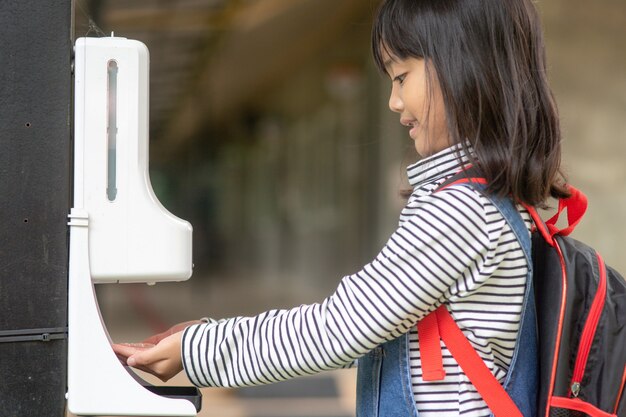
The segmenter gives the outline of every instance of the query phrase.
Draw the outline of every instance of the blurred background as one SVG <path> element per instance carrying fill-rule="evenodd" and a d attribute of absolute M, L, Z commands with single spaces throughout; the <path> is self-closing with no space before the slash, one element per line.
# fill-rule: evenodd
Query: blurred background
<path fill-rule="evenodd" d="M 107 285 L 97 289 L 103 315 L 114 341 L 136 341 L 178 322 L 205 316 L 219 318 L 320 301 L 332 292 L 340 279 L 372 259 L 394 230 L 402 203 L 398 192 L 407 186 L 405 167 L 418 159 L 406 131 L 387 107 L 390 82 L 375 70 L 369 48 L 371 22 L 378 0 L 77 0 L 75 10 L 75 37 L 116 35 L 142 41 L 150 49 L 150 170 L 153 187 L 161 202 L 174 214 L 194 224 L 194 276 L 187 282 L 155 285 Z M 571 182 L 585 192 L 590 200 L 589 213 L 574 235 L 596 247 L 611 265 L 625 272 L 624 240 L 626 231 L 626 3 L 622 0 L 537 0 L 544 24 L 551 83 L 560 108 L 564 138 L 564 168 Z M 234 390 L 206 389 L 202 416 L 279 417 L 354 416 L 354 371 L 340 371 L 267 387 Z M 181 374 L 173 384 L 188 384 Z"/>

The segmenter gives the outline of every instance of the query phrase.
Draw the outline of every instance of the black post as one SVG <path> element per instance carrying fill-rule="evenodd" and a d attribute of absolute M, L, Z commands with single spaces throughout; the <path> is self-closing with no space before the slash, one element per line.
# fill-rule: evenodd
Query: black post
<path fill-rule="evenodd" d="M 63 417 L 65 412 L 67 345 L 67 292 L 68 240 L 67 215 L 70 207 L 71 163 L 71 106 L 72 0 L 41 1 L 37 0 L 2 0 L 0 4 L 0 416 Z"/>

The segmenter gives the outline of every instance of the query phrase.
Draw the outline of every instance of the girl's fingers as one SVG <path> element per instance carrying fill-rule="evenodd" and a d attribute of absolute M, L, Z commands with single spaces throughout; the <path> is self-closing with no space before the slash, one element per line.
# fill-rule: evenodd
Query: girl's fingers
<path fill-rule="evenodd" d="M 128 347 L 138 349 L 136 350 L 140 351 L 153 348 L 156 345 L 152 343 L 143 342 L 139 343 L 122 343 L 121 345 Z"/>
<path fill-rule="evenodd" d="M 117 356 L 128 357 L 135 353 L 136 353 L 136 349 L 132 347 L 122 344 L 113 344 L 112 346 L 113 350 Z"/>
<path fill-rule="evenodd" d="M 135 367 L 139 367 L 144 365 L 148 365 L 150 363 L 145 363 L 145 360 L 139 355 L 136 355 L 128 357 L 127 362 L 129 366 Z"/>
<path fill-rule="evenodd" d="M 113 344 L 112 347 L 118 358 L 125 364 L 149 373 L 156 376 L 165 382 L 182 370 L 182 360 L 180 356 L 180 349 L 182 333 L 177 332 L 162 339 L 158 344 L 146 343 L 123 343 Z"/>
<path fill-rule="evenodd" d="M 148 355 L 144 353 L 140 353 L 128 358 L 127 362 L 129 366 L 151 374 L 157 377 L 164 382 L 165 382 L 177 374 L 180 370 L 173 368 L 168 359 L 159 359 L 154 357 L 154 355 Z"/>
<path fill-rule="evenodd" d="M 117 344 L 113 344 L 112 347 L 114 352 L 119 356 L 129 357 L 139 352 L 149 349 L 153 348 L 154 346 L 153 344 L 141 343 L 121 343 Z"/>
<path fill-rule="evenodd" d="M 142 369 L 160 378 L 161 380 L 166 381 L 177 374 L 183 369 L 180 354 L 181 332 L 171 335 L 164 339 L 157 345 L 153 348 L 149 349 L 141 350 L 129 357 L 127 361 L 128 365 Z"/>
<path fill-rule="evenodd" d="M 129 365 L 134 367 L 141 366 L 153 366 L 158 364 L 159 362 L 167 359 L 167 357 L 163 357 L 163 354 L 157 349 L 148 349 L 135 352 L 133 355 L 129 356 L 127 361 Z"/>

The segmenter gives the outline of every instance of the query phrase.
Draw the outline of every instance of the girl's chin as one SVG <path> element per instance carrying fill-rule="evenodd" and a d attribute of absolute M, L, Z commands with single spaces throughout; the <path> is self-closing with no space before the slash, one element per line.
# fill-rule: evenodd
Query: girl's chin
<path fill-rule="evenodd" d="M 424 139 L 411 137 L 412 141 L 413 139 L 415 149 L 419 156 L 423 158 L 428 156 L 433 153 L 429 152 L 429 147 Z"/>
<path fill-rule="evenodd" d="M 432 149 L 434 148 L 428 146 L 423 143 L 419 143 L 418 141 L 415 141 L 415 147 L 416 151 L 421 158 L 426 158 L 431 156 L 435 154 L 443 149 Z"/>
<path fill-rule="evenodd" d="M 413 140 L 416 151 L 420 156 L 420 157 L 425 158 L 435 154 L 451 146 L 448 141 L 437 141 L 436 140 L 434 144 L 426 138 L 416 137 L 418 138 L 412 136 L 411 139 Z"/>
<path fill-rule="evenodd" d="M 430 142 L 426 136 L 423 133 L 418 131 L 416 133 L 412 128 L 409 134 L 409 138 L 413 141 L 414 146 L 419 155 L 424 157 L 424 153 L 427 153 L 430 148 Z"/>

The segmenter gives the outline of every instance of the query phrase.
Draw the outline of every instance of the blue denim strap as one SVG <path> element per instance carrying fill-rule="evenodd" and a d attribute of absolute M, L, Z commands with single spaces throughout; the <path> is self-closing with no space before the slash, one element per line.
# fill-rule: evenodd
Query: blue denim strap
<path fill-rule="evenodd" d="M 525 223 L 517 209 L 510 198 L 504 198 L 490 195 L 485 192 L 486 185 L 475 183 L 465 183 L 479 190 L 494 204 L 510 227 L 518 240 L 527 260 L 528 274 L 520 321 L 520 327 L 516 342 L 516 347 L 503 386 L 522 413 L 524 417 L 535 417 L 537 413 L 537 404 L 539 375 L 538 352 L 538 343 L 535 298 L 533 286 L 533 268 L 531 246 L 531 239 Z"/>

